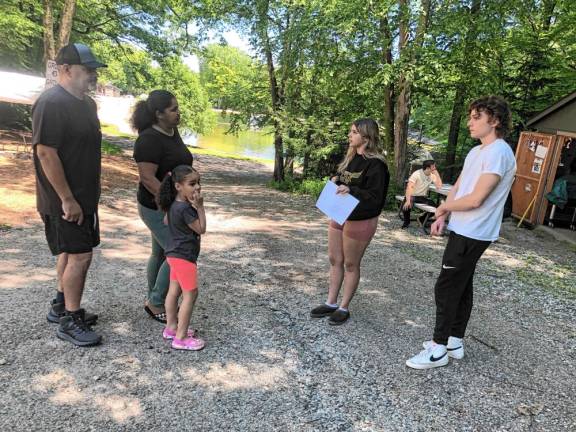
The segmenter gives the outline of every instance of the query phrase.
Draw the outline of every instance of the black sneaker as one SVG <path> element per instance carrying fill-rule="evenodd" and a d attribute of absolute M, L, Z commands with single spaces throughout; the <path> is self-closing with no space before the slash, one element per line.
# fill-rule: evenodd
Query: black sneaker
<path fill-rule="evenodd" d="M 333 312 L 327 322 L 331 325 L 339 325 L 343 324 L 349 319 L 350 315 L 349 311 L 346 311 L 339 309 L 334 312 Z"/>
<path fill-rule="evenodd" d="M 47 315 L 47 320 L 52 323 L 59 323 L 61 318 L 65 315 L 65 308 L 64 303 L 57 302 L 56 300 L 52 300 L 50 309 Z M 84 312 L 84 318 L 85 322 L 89 325 L 95 325 L 99 315 L 88 312 Z"/>
<path fill-rule="evenodd" d="M 60 324 L 56 333 L 58 338 L 72 343 L 75 345 L 84 347 L 87 346 L 92 346 L 101 343 L 102 337 L 93 331 L 91 327 L 85 323 L 85 313 L 83 309 L 77 311 L 72 313 L 67 312 L 60 320 Z"/>
<path fill-rule="evenodd" d="M 310 315 L 313 318 L 322 318 L 328 316 L 329 316 L 335 311 L 339 308 L 337 307 L 332 307 L 325 304 L 323 304 L 311 310 Z"/>

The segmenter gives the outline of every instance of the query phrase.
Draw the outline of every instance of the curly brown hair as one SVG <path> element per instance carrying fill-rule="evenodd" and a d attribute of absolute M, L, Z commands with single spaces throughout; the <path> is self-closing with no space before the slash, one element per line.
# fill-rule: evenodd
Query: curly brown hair
<path fill-rule="evenodd" d="M 502 97 L 493 95 L 489 95 L 477 99 L 470 103 L 468 110 L 469 115 L 474 109 L 478 112 L 485 112 L 489 117 L 490 121 L 497 120 L 498 124 L 496 127 L 496 135 L 500 138 L 506 137 L 512 127 L 511 114 L 510 108 L 508 102 Z"/>

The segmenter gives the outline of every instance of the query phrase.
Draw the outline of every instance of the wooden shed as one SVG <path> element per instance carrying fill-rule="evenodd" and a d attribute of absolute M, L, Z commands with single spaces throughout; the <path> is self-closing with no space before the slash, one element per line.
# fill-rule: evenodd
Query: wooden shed
<path fill-rule="evenodd" d="M 545 220 L 550 218 L 552 207 L 545 196 L 552 188 L 556 179 L 570 173 L 574 169 L 576 153 L 576 91 L 536 115 L 527 122 L 527 127 L 534 131 L 521 132 L 516 151 L 517 169 L 516 179 L 512 189 L 513 206 L 512 211 L 513 216 L 520 218 L 525 215 L 525 222 L 532 226 L 542 224 Z"/>

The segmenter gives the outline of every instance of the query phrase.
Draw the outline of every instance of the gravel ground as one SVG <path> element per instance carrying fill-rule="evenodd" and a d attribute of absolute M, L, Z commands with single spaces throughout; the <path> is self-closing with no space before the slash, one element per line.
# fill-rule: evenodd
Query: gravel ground
<path fill-rule="evenodd" d="M 0 305 L 3 309 L 0 354 L 0 430 L 18 431 L 83 430 L 90 431 L 194 430 L 210 431 L 576 431 L 576 361 L 576 293 L 575 250 L 506 222 L 501 240 L 492 246 L 479 263 L 475 282 L 476 302 L 466 341 L 466 358 L 431 371 L 411 371 L 403 364 L 431 334 L 434 313 L 433 289 L 446 239 L 425 237 L 417 227 L 402 232 L 398 218 L 393 212 L 382 214 L 378 231 L 365 256 L 361 286 L 351 308 L 352 318 L 345 326 L 333 328 L 324 321 L 309 319 L 309 308 L 325 300 L 327 277 L 326 224 L 311 199 L 277 192 L 263 187 L 270 174 L 269 168 L 254 163 L 199 156 L 196 163 L 203 174 L 210 232 L 204 237 L 200 265 L 201 287 L 193 324 L 209 345 L 199 353 L 174 352 L 161 338 L 162 326 L 146 317 L 143 308 L 146 257 L 149 249 L 149 235 L 137 216 L 134 200 L 133 165 L 123 180 L 107 186 L 102 199 L 102 246 L 97 249 L 87 282 L 84 305 L 101 316 L 96 329 L 106 337 L 103 346 L 80 349 L 55 338 L 55 327 L 44 319 L 55 285 L 54 259 L 49 255 L 41 225 L 0 231 Z"/>

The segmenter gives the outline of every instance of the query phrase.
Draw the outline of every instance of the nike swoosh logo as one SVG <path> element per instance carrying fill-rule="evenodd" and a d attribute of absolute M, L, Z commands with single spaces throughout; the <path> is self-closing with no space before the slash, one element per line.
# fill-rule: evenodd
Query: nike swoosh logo
<path fill-rule="evenodd" d="M 443 264 L 442 268 L 445 269 L 453 269 L 457 267 L 448 266 L 444 264 Z"/>
<path fill-rule="evenodd" d="M 435 362 L 440 360 L 446 356 L 447 354 L 447 353 L 446 351 L 443 355 L 437 358 L 436 358 L 432 355 L 431 355 L 429 360 L 432 362 Z"/>
<path fill-rule="evenodd" d="M 460 347 L 452 348 L 447 348 L 447 351 L 454 351 L 462 348 L 462 346 L 458 346 Z"/>

